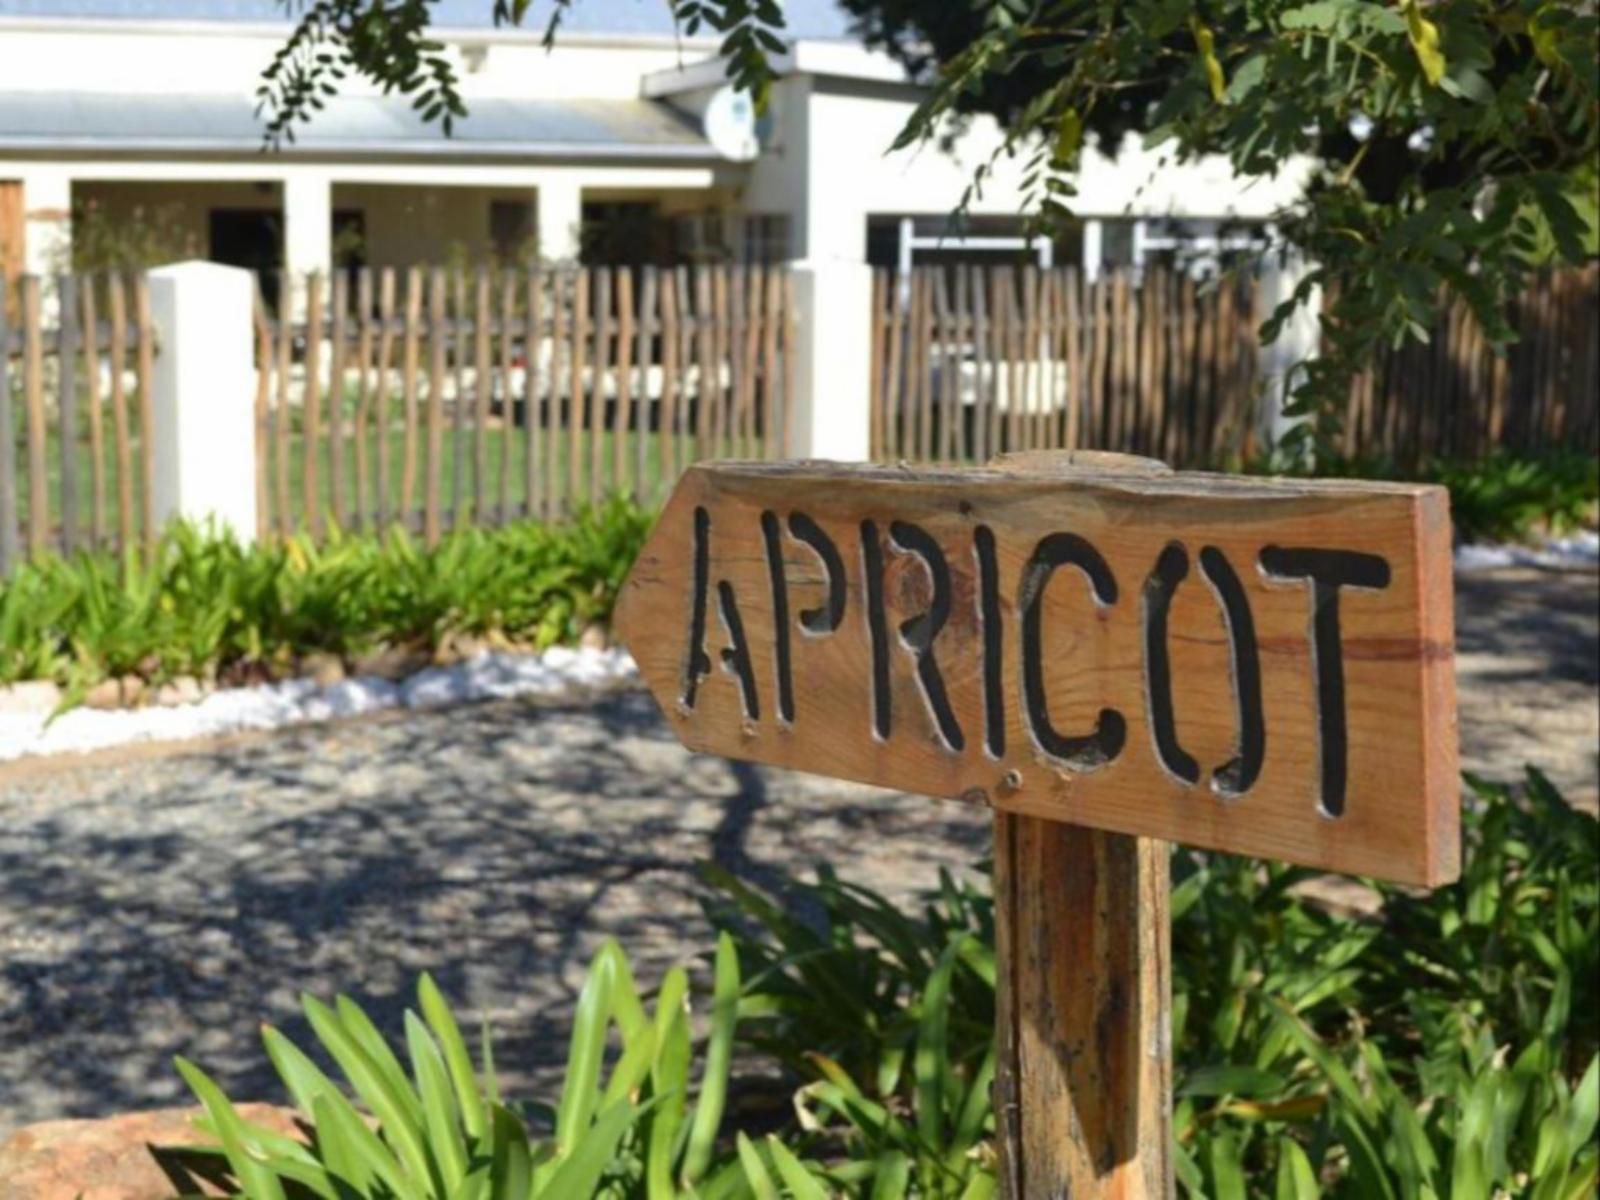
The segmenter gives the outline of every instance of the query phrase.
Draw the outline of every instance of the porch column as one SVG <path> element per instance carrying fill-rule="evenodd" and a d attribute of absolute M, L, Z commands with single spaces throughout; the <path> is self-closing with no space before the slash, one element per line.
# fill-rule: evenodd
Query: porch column
<path fill-rule="evenodd" d="M 332 269 L 332 179 L 325 173 L 296 171 L 285 176 L 283 185 L 285 295 L 291 297 L 291 312 L 297 316 L 303 315 L 305 307 L 306 276 L 313 271 L 327 276 Z"/>
<path fill-rule="evenodd" d="M 41 293 L 45 319 L 54 320 L 58 303 L 53 275 L 72 270 L 71 177 L 63 171 L 50 166 L 40 165 L 26 170 L 22 176 L 23 231 L 22 268 L 24 272 L 45 277 Z"/>
<path fill-rule="evenodd" d="M 575 178 L 561 177 L 539 182 L 536 194 L 536 227 L 539 258 L 545 262 L 569 262 L 578 260 L 581 247 L 581 187 Z"/>

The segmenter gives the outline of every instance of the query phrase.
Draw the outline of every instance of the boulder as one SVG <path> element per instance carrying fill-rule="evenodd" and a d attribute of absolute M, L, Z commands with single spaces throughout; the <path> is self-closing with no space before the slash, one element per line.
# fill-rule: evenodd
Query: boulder
<path fill-rule="evenodd" d="M 192 1125 L 199 1108 L 177 1108 L 125 1114 L 103 1119 L 50 1121 L 18 1129 L 0 1145 L 0 1200 L 169 1200 L 177 1194 L 224 1195 L 204 1178 L 205 1161 L 180 1152 L 162 1153 L 160 1163 L 151 1148 L 182 1148 L 212 1141 Z M 292 1110 L 263 1104 L 238 1105 L 240 1114 L 246 1121 L 287 1136 L 299 1136 Z"/>

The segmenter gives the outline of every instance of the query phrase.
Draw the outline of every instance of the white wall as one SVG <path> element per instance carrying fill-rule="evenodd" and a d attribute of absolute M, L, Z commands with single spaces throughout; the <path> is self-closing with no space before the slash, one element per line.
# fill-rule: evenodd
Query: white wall
<path fill-rule="evenodd" d="M 0 88 L 19 90 L 154 93 L 180 92 L 253 94 L 260 74 L 287 36 L 288 26 L 175 22 L 75 21 L 70 27 L 44 20 L 0 18 Z M 667 39 L 608 40 L 564 36 L 549 53 L 539 43 L 542 27 L 535 12 L 533 28 L 496 34 L 490 31 L 445 32 L 448 56 L 456 63 L 464 95 L 511 95 L 537 97 L 635 98 L 642 75 L 707 55 L 714 48 L 704 39 L 687 39 L 680 48 Z M 352 94 L 373 93 L 372 85 L 352 77 L 342 85 Z"/>
<path fill-rule="evenodd" d="M 945 215 L 959 203 L 976 170 L 1002 145 L 1002 132 L 991 118 L 975 118 L 949 151 L 931 143 L 886 153 L 916 105 L 916 91 L 902 85 L 795 74 L 782 80 L 774 94 L 774 134 L 761 159 L 751 168 L 742 206 L 749 211 L 787 211 L 791 216 L 799 258 L 861 260 L 865 254 L 868 215 Z M 1268 218 L 1299 193 L 1305 173 L 1303 163 L 1274 179 L 1237 179 L 1225 159 L 1215 157 L 1179 166 L 1169 161 L 1170 151 L 1143 150 L 1133 137 L 1114 158 L 1091 149 L 1085 155 L 1073 207 L 1084 217 L 1146 216 Z M 1024 163 L 1020 156 L 995 160 L 987 184 L 970 205 L 974 214 L 1018 214 Z"/>

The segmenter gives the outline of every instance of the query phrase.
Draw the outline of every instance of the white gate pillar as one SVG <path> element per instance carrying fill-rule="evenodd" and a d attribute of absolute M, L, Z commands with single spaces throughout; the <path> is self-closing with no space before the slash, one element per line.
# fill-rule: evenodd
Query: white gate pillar
<path fill-rule="evenodd" d="M 870 375 L 871 371 L 872 269 L 865 263 L 831 260 L 796 263 L 793 267 L 797 313 L 795 381 L 797 390 L 786 410 L 788 454 L 793 457 L 851 461 L 868 461 L 871 453 Z"/>
<path fill-rule="evenodd" d="M 174 517 L 201 523 L 212 521 L 247 545 L 257 533 L 252 306 L 253 280 L 249 270 L 190 260 L 149 273 L 150 310 L 158 341 L 153 380 L 154 445 L 153 503 L 158 528 Z"/>

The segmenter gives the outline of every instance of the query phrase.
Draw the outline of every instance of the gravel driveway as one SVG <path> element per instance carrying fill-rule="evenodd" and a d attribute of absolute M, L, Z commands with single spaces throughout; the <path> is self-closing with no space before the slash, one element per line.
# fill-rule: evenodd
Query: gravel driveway
<path fill-rule="evenodd" d="M 392 1031 L 418 971 L 429 968 L 470 1018 L 488 1017 L 513 1086 L 546 1082 L 564 1054 L 564 1028 L 586 960 L 604 935 L 622 939 L 649 983 L 663 967 L 709 946 L 693 865 L 709 857 L 766 886 L 826 858 L 846 876 L 904 896 L 931 881 L 937 865 L 967 866 L 987 849 L 983 815 L 961 807 L 739 765 L 682 752 L 642 694 L 623 694 L 586 709 L 550 709 L 512 701 L 309 729 L 178 753 L 105 755 L 68 765 L 0 768 L 0 1132 L 27 1121 L 167 1104 L 183 1096 L 169 1060 L 180 1051 L 214 1070 L 235 1097 L 276 1097 L 255 1032 L 263 1018 L 298 1032 L 296 994 L 348 988 Z M 1542 765 L 1581 803 L 1593 804 L 1597 774 L 1597 582 L 1594 574 L 1503 571 L 1459 580 L 1460 691 L 1465 765 L 1492 777 L 1514 778 L 1523 759 Z"/>

